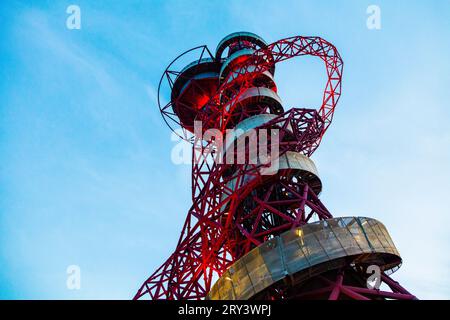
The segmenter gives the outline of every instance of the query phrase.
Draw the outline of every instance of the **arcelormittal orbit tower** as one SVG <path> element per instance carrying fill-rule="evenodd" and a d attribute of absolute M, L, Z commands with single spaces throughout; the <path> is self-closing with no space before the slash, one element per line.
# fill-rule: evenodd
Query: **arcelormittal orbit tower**
<path fill-rule="evenodd" d="M 220 42 L 214 54 L 205 45 L 190 49 L 175 59 L 164 72 L 158 90 L 158 100 L 161 112 L 167 124 L 183 138 L 192 143 L 192 206 L 189 210 L 175 251 L 140 287 L 134 298 L 174 299 L 415 299 L 412 295 L 389 276 L 400 267 L 402 260 L 385 226 L 375 219 L 364 217 L 333 217 L 318 197 L 322 189 L 322 184 L 314 162 L 310 159 L 330 124 L 341 93 L 342 59 L 334 46 L 322 38 L 297 36 L 267 44 L 260 36 L 247 32 L 239 32 L 228 35 Z M 321 105 L 316 108 L 288 108 L 282 104 L 274 78 L 276 64 L 292 58 L 307 55 L 323 60 L 327 77 Z"/>

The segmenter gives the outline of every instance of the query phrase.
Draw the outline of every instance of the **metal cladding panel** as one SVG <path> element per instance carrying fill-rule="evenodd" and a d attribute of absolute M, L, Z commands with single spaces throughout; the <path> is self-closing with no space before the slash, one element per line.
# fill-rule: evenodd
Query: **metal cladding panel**
<path fill-rule="evenodd" d="M 298 176 L 310 186 L 316 194 L 320 193 L 322 189 L 322 184 L 316 167 L 313 161 L 308 157 L 300 153 L 291 151 L 287 151 L 287 152 L 279 157 L 279 161 L 278 165 L 273 165 L 269 168 L 264 168 L 265 175 L 273 175 L 277 174 L 279 170 L 284 170 L 291 169 L 299 171 L 295 174 Z"/>
<path fill-rule="evenodd" d="M 329 219 L 305 225 L 299 228 L 288 231 L 262 244 L 248 253 L 231 266 L 228 270 L 216 283 L 209 294 L 207 299 L 249 299 L 266 288 L 289 275 L 298 275 L 314 268 L 331 269 L 339 267 L 341 262 L 350 256 L 356 263 L 374 263 L 387 270 L 393 270 L 401 264 L 400 256 L 383 224 L 376 220 L 363 217 Z M 303 274 L 301 278 L 308 278 L 307 274 Z"/>
<path fill-rule="evenodd" d="M 239 41 L 245 40 L 250 41 L 255 44 L 261 47 L 266 46 L 267 44 L 261 37 L 253 33 L 249 32 L 236 32 L 230 34 L 221 40 L 218 45 L 216 49 L 216 59 L 220 59 L 222 55 L 223 52 L 228 45 L 234 42 Z"/>
<path fill-rule="evenodd" d="M 252 49 L 242 49 L 238 51 L 229 56 L 222 65 L 220 71 L 220 77 L 224 77 L 224 72 L 233 61 L 238 58 L 244 56 L 251 56 L 254 52 L 256 50 Z"/>
<path fill-rule="evenodd" d="M 318 172 L 316 167 L 313 161 L 308 157 L 300 153 L 296 152 L 288 151 L 285 155 L 280 158 L 280 168 L 285 168 L 298 169 L 310 172 L 317 176 L 318 176 Z"/>
<path fill-rule="evenodd" d="M 242 93 L 242 94 L 239 98 L 238 103 L 240 103 L 247 99 L 254 98 L 270 98 L 277 102 L 281 107 L 282 103 L 281 99 L 276 92 L 268 88 L 262 87 L 251 87 Z"/>
<path fill-rule="evenodd" d="M 231 300 L 236 299 L 236 296 L 234 292 L 234 286 L 232 281 L 224 281 L 223 284 L 223 288 L 221 285 L 221 287 L 217 292 L 222 300 Z M 231 279 L 229 271 L 227 271 L 223 276 L 225 280 Z"/>
<path fill-rule="evenodd" d="M 277 115 L 269 114 L 259 114 L 261 115 L 256 115 L 248 118 L 244 120 L 237 124 L 235 128 L 227 132 L 227 138 L 225 148 L 226 151 L 232 143 L 241 136 L 253 130 L 278 117 Z"/>
<path fill-rule="evenodd" d="M 237 278 L 241 281 L 233 283 L 234 293 L 237 297 L 251 297 L 255 293 L 252 282 L 248 274 L 248 270 L 247 269 L 245 260 L 238 260 L 236 264 L 235 263 L 234 273 L 231 273 L 233 278 Z"/>
<path fill-rule="evenodd" d="M 255 293 L 260 291 L 270 285 L 273 281 L 271 272 L 269 270 L 269 266 L 267 266 L 259 248 L 255 248 L 258 250 L 252 250 L 248 255 L 244 256 L 248 273 L 253 285 Z"/>
<path fill-rule="evenodd" d="M 295 229 L 291 231 L 287 232 L 283 238 L 284 255 L 285 255 L 286 268 L 289 274 L 295 273 L 295 270 L 303 269 L 311 266 L 311 265 L 308 259 L 308 254 L 304 252 L 307 250 L 304 247 L 304 238 L 298 235 Z"/>
<path fill-rule="evenodd" d="M 193 68 L 193 67 L 202 69 L 203 64 L 213 63 L 217 62 L 213 59 L 208 57 L 207 58 L 203 58 L 198 60 L 193 61 L 184 67 L 179 73 L 180 75 L 182 74 L 189 69 Z"/>
<path fill-rule="evenodd" d="M 218 79 L 218 73 L 211 71 L 205 71 L 207 72 L 197 74 L 193 76 L 189 79 L 185 79 L 185 83 L 184 84 L 179 91 L 179 95 L 181 95 L 183 94 L 185 89 L 194 82 L 197 81 L 206 79 L 210 79 L 213 80 Z"/>
<path fill-rule="evenodd" d="M 322 186 L 315 164 L 310 158 L 300 153 L 289 151 L 280 156 L 278 166 L 274 166 L 270 168 L 264 168 L 265 172 L 265 175 L 275 175 L 280 170 L 284 170 L 291 169 L 298 170 L 298 176 L 304 179 L 313 189 L 316 194 L 320 193 Z M 253 181 L 258 175 L 245 174 L 239 181 L 238 185 L 236 185 L 237 178 L 232 179 L 227 183 L 227 187 L 234 192 L 240 188 Z M 224 193 L 221 200 L 224 201 L 230 194 Z M 244 129 L 247 125 L 250 127 L 252 123 L 243 124 Z M 223 204 L 222 210 L 226 209 L 227 204 Z M 255 122 L 263 120 L 261 119 L 254 119 Z"/>
<path fill-rule="evenodd" d="M 280 245 L 278 236 L 275 238 L 267 241 L 260 246 L 260 254 L 263 256 L 264 262 L 267 266 L 273 281 L 277 281 L 283 278 L 286 274 L 285 268 L 284 268 L 282 263 L 280 263 L 283 259 L 282 247 Z"/>
<path fill-rule="evenodd" d="M 236 100 L 226 104 L 223 108 L 228 112 L 233 109 L 236 105 L 245 107 L 246 106 L 261 103 L 263 103 L 269 107 L 272 113 L 276 113 L 279 114 L 283 112 L 282 101 L 276 92 L 271 89 L 264 87 L 250 87 L 241 94 Z"/>
<path fill-rule="evenodd" d="M 239 78 L 243 78 L 241 75 L 245 73 L 250 74 L 254 73 L 254 72 L 258 71 L 258 77 L 261 79 L 266 79 L 266 84 L 270 87 L 268 88 L 272 90 L 277 87 L 276 86 L 273 74 L 272 75 L 271 70 L 263 71 L 265 72 L 260 72 L 257 70 L 255 66 L 249 66 L 245 69 L 241 68 L 238 67 L 232 70 L 228 73 L 227 77 L 220 77 L 219 81 L 223 81 L 226 80 L 224 83 L 228 84 L 232 82 L 232 81 L 239 80 Z"/>
<path fill-rule="evenodd" d="M 214 60 L 210 58 L 201 58 L 203 59 L 196 60 L 192 62 L 183 68 L 178 74 L 173 84 L 171 96 L 172 101 L 173 99 L 174 101 L 179 94 L 181 90 L 180 89 L 185 87 L 185 84 L 193 79 L 196 75 L 208 73 L 213 73 L 218 80 L 219 78 L 220 64 Z"/>

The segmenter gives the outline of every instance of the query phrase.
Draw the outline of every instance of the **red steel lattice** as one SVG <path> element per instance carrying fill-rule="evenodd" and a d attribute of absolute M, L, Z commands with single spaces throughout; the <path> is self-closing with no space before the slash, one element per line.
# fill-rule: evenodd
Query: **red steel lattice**
<path fill-rule="evenodd" d="M 273 236 L 315 220 L 329 219 L 333 217 L 316 195 L 319 191 L 303 181 L 292 179 L 289 170 L 273 176 L 262 176 L 257 169 L 261 165 L 251 164 L 234 164 L 230 175 L 230 165 L 213 161 L 217 156 L 215 140 L 204 141 L 201 137 L 193 136 L 192 141 L 192 206 L 189 210 L 175 251 L 141 286 L 134 298 L 167 299 L 202 299 L 208 294 L 215 278 L 220 277 L 230 265 L 250 250 Z M 177 126 L 182 127 L 184 131 L 181 137 L 186 139 L 192 128 L 187 122 L 193 120 L 192 114 L 201 122 L 204 129 L 216 128 L 223 133 L 250 115 L 239 104 L 240 97 L 250 88 L 254 87 L 255 79 L 261 74 L 272 69 L 276 64 L 289 59 L 306 55 L 319 57 L 324 63 L 327 75 L 327 80 L 321 105 L 316 109 L 294 108 L 278 114 L 270 121 L 258 128 L 279 128 L 279 152 L 280 156 L 292 151 L 311 156 L 320 143 L 322 138 L 332 121 L 335 109 L 341 94 L 343 62 L 336 48 L 330 43 L 319 37 L 294 36 L 256 49 L 251 55 L 234 65 L 234 69 L 214 87 L 215 93 L 205 92 L 200 79 L 191 82 L 198 87 L 195 92 L 204 96 L 198 104 L 189 104 L 174 97 L 160 109 L 166 123 L 173 129 Z M 384 298 L 410 299 L 414 297 L 389 277 L 383 274 L 382 280 L 393 292 L 388 292 L 347 285 L 344 279 L 357 271 L 340 269 L 325 274 L 314 280 L 321 284 L 306 292 L 288 293 L 288 288 L 279 288 L 273 291 L 266 291 L 266 298 L 323 298 L 336 299 L 344 297 L 355 299 Z M 183 72 L 170 70 L 172 63 L 166 70 L 160 83 L 165 79 L 172 91 L 176 77 L 183 77 Z M 216 59 L 205 45 L 191 49 L 188 53 L 199 51 L 198 64 L 205 58 Z M 280 189 L 289 194 L 289 198 L 279 198 Z M 265 111 L 255 109 L 253 115 Z M 184 117 L 177 108 L 183 108 Z M 247 183 L 239 183 L 245 179 Z"/>

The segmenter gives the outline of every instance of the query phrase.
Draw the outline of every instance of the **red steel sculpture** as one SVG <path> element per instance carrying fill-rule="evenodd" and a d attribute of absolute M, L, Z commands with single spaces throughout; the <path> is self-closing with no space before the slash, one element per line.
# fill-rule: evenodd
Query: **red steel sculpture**
<path fill-rule="evenodd" d="M 173 299 L 417 299 L 389 276 L 400 267 L 402 260 L 383 224 L 374 219 L 363 217 L 334 218 L 318 198 L 322 188 L 322 184 L 314 164 L 310 157 L 317 148 L 330 124 L 341 93 L 343 62 L 335 46 L 321 38 L 297 36 L 267 44 L 262 38 L 250 32 L 239 32 L 228 35 L 220 42 L 213 57 L 207 46 L 200 46 L 187 51 L 175 59 L 164 72 L 158 88 L 158 101 L 164 120 L 175 133 L 192 143 L 192 206 L 189 211 L 175 251 L 141 286 L 134 298 Z M 292 108 L 285 111 L 277 92 L 274 76 L 276 63 L 304 55 L 320 57 L 325 65 L 327 79 L 321 106 L 317 109 Z M 263 157 L 255 154 L 250 142 L 254 137 L 259 151 L 262 141 L 266 138 L 267 153 L 277 150 L 276 157 Z M 183 68 L 176 67 L 189 57 L 194 61 Z M 167 105 L 161 101 L 164 95 L 171 97 Z"/>

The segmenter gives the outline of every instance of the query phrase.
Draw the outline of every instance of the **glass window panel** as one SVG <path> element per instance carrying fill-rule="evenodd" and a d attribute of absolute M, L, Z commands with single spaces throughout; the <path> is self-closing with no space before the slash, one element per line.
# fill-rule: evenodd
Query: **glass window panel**
<path fill-rule="evenodd" d="M 263 258 L 260 254 L 258 249 L 252 251 L 245 257 L 245 261 L 248 273 L 251 281 L 256 291 L 263 289 L 265 284 L 269 283 L 269 284 L 273 282 L 272 277 L 265 263 Z"/>
<path fill-rule="evenodd" d="M 292 242 L 297 240 L 298 236 L 298 234 L 302 234 L 303 232 L 303 228 L 296 228 L 298 229 L 290 230 L 282 234 L 281 237 L 284 246 L 285 246 Z"/>
<path fill-rule="evenodd" d="M 390 239 L 389 235 L 388 237 L 385 236 L 385 232 L 380 228 L 380 224 L 375 221 L 371 221 L 370 224 L 372 228 L 372 229 L 380 241 L 385 250 L 388 250 L 389 252 L 389 248 L 393 246 L 392 245 L 388 239 L 389 237 Z"/>
<path fill-rule="evenodd" d="M 346 226 L 342 228 L 337 228 L 333 229 L 334 232 L 340 243 L 347 255 L 351 255 L 356 254 L 361 252 L 361 248 L 360 247 L 349 231 Z"/>
<path fill-rule="evenodd" d="M 230 275 L 227 270 L 227 272 L 225 272 L 221 279 L 222 279 L 220 289 L 220 298 L 229 300 L 231 299 L 235 299 L 234 289 L 232 281 L 227 279 L 231 279 Z"/>
<path fill-rule="evenodd" d="M 284 277 L 286 271 L 283 266 L 277 241 L 280 238 L 276 238 L 272 240 L 270 251 L 265 248 L 261 252 L 265 263 L 274 280 L 276 281 Z"/>
<path fill-rule="evenodd" d="M 209 298 L 212 299 L 216 300 L 217 299 L 221 299 L 220 294 L 219 286 L 219 282 L 220 280 L 217 281 L 212 287 L 209 294 L 208 295 Z"/>
<path fill-rule="evenodd" d="M 323 227 L 324 223 L 323 221 L 318 221 L 320 222 L 316 222 L 304 225 L 303 227 L 305 235 L 306 234 L 308 234 L 316 232 L 322 230 L 324 226 Z"/>
<path fill-rule="evenodd" d="M 365 234 L 361 228 L 359 229 L 361 233 L 356 234 L 352 234 L 353 237 L 357 243 L 362 253 L 363 252 L 372 252 L 372 250 L 367 239 Z"/>
<path fill-rule="evenodd" d="M 360 227 L 357 220 L 355 218 L 351 218 L 351 219 L 347 224 L 347 228 L 353 235 L 357 235 L 361 233 Z"/>
<path fill-rule="evenodd" d="M 349 226 L 348 225 L 355 222 L 355 219 L 352 217 L 344 217 L 340 219 L 342 220 L 342 221 L 345 226 Z"/>
<path fill-rule="evenodd" d="M 236 295 L 236 297 L 240 298 L 244 298 L 245 294 L 252 296 L 251 295 L 253 292 L 253 287 L 247 272 L 245 265 L 242 260 L 238 260 L 234 265 L 234 273 L 233 273 L 231 278 L 233 279 L 234 291 Z"/>
<path fill-rule="evenodd" d="M 327 256 L 323 249 L 321 245 L 314 234 L 308 234 L 304 237 L 305 241 L 304 252 L 310 264 L 313 265 L 323 262 L 327 260 Z"/>
<path fill-rule="evenodd" d="M 381 232 L 385 238 L 387 242 L 390 246 L 391 248 L 395 248 L 395 244 L 393 243 L 392 239 L 389 234 L 389 233 L 386 228 L 382 223 L 377 223 L 377 225 Z"/>
<path fill-rule="evenodd" d="M 309 263 L 306 258 L 303 252 L 302 247 L 304 244 L 304 237 L 303 232 L 287 245 L 284 246 L 284 259 L 288 273 L 291 274 L 309 267 Z"/>
<path fill-rule="evenodd" d="M 328 228 L 332 229 L 340 227 L 342 224 L 341 219 L 331 219 L 333 220 L 329 220 L 328 224 Z"/>
<path fill-rule="evenodd" d="M 319 239 L 319 240 L 326 252 L 328 257 L 331 259 L 333 258 L 340 257 L 345 253 L 340 243 L 331 229 L 330 229 L 325 238 Z"/>
<path fill-rule="evenodd" d="M 369 240 L 370 244 L 375 251 L 385 251 L 385 249 L 383 245 L 375 232 L 369 224 L 366 224 L 365 228 L 364 226 L 364 230 L 366 235 Z"/>

